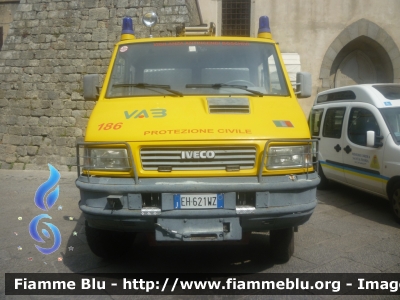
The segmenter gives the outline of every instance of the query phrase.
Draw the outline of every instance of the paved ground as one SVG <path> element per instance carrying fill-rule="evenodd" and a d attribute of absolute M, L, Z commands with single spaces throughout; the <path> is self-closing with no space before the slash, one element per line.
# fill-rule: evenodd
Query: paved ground
<path fill-rule="evenodd" d="M 310 221 L 300 228 L 295 237 L 295 254 L 288 263 L 277 265 L 269 257 L 269 235 L 253 234 L 249 245 L 230 247 L 223 246 L 185 247 L 148 247 L 144 236 L 138 236 L 132 245 L 129 256 L 119 258 L 109 261 L 102 260 L 91 253 L 86 243 L 83 224 L 84 220 L 78 207 L 79 193 L 74 183 L 77 174 L 72 172 L 61 173 L 60 188 L 60 195 L 56 204 L 48 213 L 52 218 L 51 222 L 61 230 L 62 244 L 57 252 L 47 256 L 41 255 L 34 246 L 34 242 L 28 233 L 28 226 L 33 217 L 43 212 L 34 205 L 33 200 L 36 190 L 49 176 L 48 171 L 24 171 L 0 170 L 0 226 L 1 230 L 0 257 L 0 298 L 4 297 L 4 273 L 11 272 L 121 272 L 132 273 L 155 272 L 202 272 L 207 273 L 288 272 L 322 272 L 331 273 L 350 272 L 371 273 L 375 272 L 400 273 L 400 226 L 393 221 L 386 202 L 379 198 L 336 184 L 331 190 L 318 192 L 319 203 Z M 41 296 L 10 296 L 6 299 L 36 299 L 49 298 Z M 101 299 L 128 299 L 128 296 L 107 296 Z M 81 296 L 85 299 L 98 299 L 99 297 Z M 68 250 L 70 246 L 74 247 L 72 252 Z M 351 297 L 362 299 L 366 297 Z"/>

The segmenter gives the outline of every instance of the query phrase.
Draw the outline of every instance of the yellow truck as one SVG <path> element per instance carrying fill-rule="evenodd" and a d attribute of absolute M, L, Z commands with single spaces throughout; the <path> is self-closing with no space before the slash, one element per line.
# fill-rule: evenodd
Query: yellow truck
<path fill-rule="evenodd" d="M 84 142 L 77 144 L 78 177 L 76 181 L 81 197 L 79 204 L 86 220 L 86 233 L 89 246 L 94 253 L 102 258 L 122 254 L 137 233 L 146 233 L 158 244 L 173 242 L 189 243 L 242 241 L 252 232 L 269 232 L 270 247 L 266 246 L 266 257 L 274 256 L 277 261 L 287 262 L 294 252 L 294 232 L 310 218 L 317 203 L 316 188 L 320 180 L 316 168 L 318 147 L 317 141 L 311 139 L 306 118 L 297 101 L 297 97 L 309 97 L 311 93 L 311 74 L 298 72 L 295 92 L 285 69 L 277 43 L 272 39 L 268 17 L 260 17 L 258 38 L 215 36 L 215 25 L 192 27 L 181 26 L 177 28 L 177 36 L 135 39 L 132 19 L 124 17 L 121 40 L 116 44 L 102 89 L 98 89 L 99 76 L 95 74 L 84 75 L 84 99 L 97 101 L 88 123 Z M 143 18 L 143 23 L 151 28 L 157 21 L 156 13 L 148 13 Z"/>

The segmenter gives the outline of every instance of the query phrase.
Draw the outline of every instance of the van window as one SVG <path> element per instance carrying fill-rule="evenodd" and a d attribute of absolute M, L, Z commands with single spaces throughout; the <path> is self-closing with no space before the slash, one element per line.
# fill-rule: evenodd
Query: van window
<path fill-rule="evenodd" d="M 354 92 L 349 90 L 349 91 L 332 92 L 330 93 L 318 96 L 317 101 L 317 103 L 321 103 L 329 101 L 351 100 L 356 100 L 356 96 Z"/>
<path fill-rule="evenodd" d="M 352 108 L 350 115 L 348 129 L 348 136 L 350 140 L 354 143 L 359 145 L 366 146 L 366 131 L 374 131 L 376 136 L 380 136 L 380 130 L 377 121 L 372 112 L 367 109 L 361 108 Z"/>
<path fill-rule="evenodd" d="M 309 124 L 311 136 L 319 136 L 322 117 L 323 115 L 324 109 L 313 109 L 311 112 L 309 122 Z"/>
<path fill-rule="evenodd" d="M 387 99 L 391 100 L 395 100 L 400 99 L 400 86 L 388 85 L 375 85 L 377 86 L 372 86 L 376 89 Z"/>
<path fill-rule="evenodd" d="M 338 108 L 329 108 L 326 113 L 323 130 L 323 137 L 334 138 L 341 138 L 342 126 L 345 112 L 346 108 L 344 107 L 340 107 Z"/>
<path fill-rule="evenodd" d="M 390 131 L 394 140 L 397 144 L 400 144 L 400 107 L 390 107 L 392 108 L 387 108 L 381 109 L 381 112 Z"/>

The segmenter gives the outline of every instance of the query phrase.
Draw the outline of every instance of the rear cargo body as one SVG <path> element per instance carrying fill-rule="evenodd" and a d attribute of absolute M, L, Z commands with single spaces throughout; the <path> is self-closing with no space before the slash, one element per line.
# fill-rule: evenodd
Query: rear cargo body
<path fill-rule="evenodd" d="M 129 39 L 117 43 L 99 98 L 90 118 L 84 143 L 78 145 L 78 177 L 76 184 L 81 193 L 80 207 L 86 219 L 89 231 L 142 232 L 154 234 L 157 242 L 176 241 L 182 242 L 203 241 L 240 241 L 244 232 L 271 230 L 271 240 L 279 240 L 277 233 L 286 234 L 309 219 L 316 205 L 316 187 L 320 180 L 315 170 L 317 144 L 310 137 L 307 122 L 292 88 L 277 45 L 266 33 L 258 38 L 196 37 Z"/>

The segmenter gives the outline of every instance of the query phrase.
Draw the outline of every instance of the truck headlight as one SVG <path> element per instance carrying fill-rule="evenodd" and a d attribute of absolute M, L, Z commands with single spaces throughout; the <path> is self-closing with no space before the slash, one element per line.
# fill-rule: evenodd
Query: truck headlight
<path fill-rule="evenodd" d="M 125 171 L 130 169 L 130 166 L 128 158 L 127 150 L 120 148 L 111 149 L 97 148 L 85 148 L 85 155 L 84 166 L 90 170 L 106 170 Z"/>
<path fill-rule="evenodd" d="M 312 163 L 311 155 L 310 150 L 311 150 L 309 144 L 304 146 L 290 146 L 270 147 L 268 152 L 268 156 L 266 168 L 269 169 L 281 169 L 298 168 L 302 168 L 311 167 Z"/>

